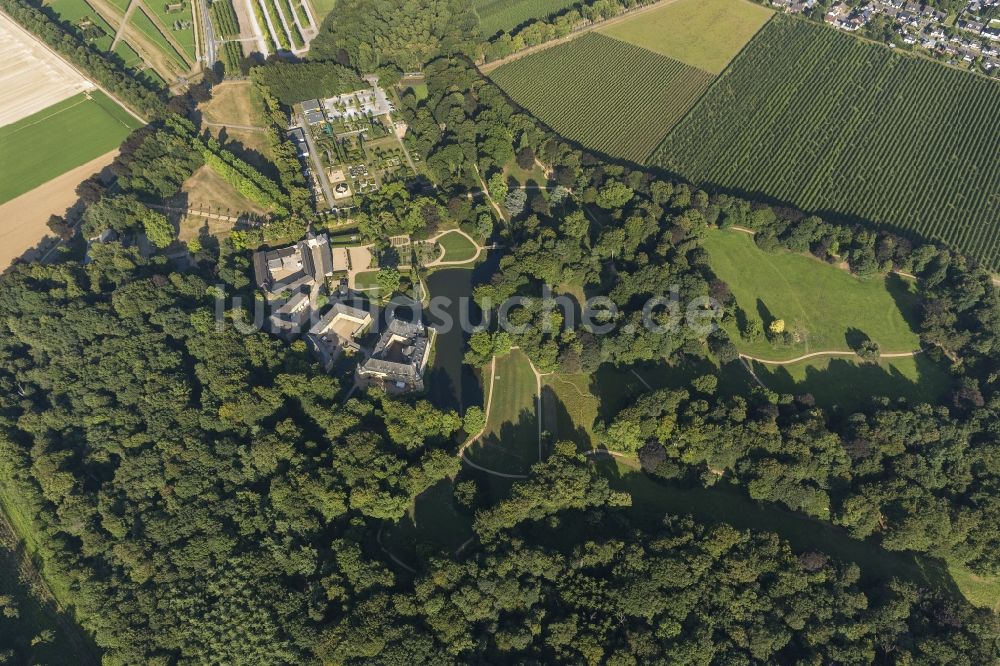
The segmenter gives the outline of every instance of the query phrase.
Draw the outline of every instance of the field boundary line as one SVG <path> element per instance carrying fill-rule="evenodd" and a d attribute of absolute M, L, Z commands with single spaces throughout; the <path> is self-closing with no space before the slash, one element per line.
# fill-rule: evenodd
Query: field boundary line
<path fill-rule="evenodd" d="M 520 59 L 562 44 L 569 43 L 581 35 L 614 25 L 661 7 L 675 3 L 680 0 L 660 0 L 651 4 L 628 11 L 608 19 L 591 23 L 565 36 L 523 49 L 506 57 L 477 66 L 481 74 L 485 76 L 505 65 Z"/>
<path fill-rule="evenodd" d="M 760 27 L 743 45 L 740 49 L 730 60 L 722 71 L 715 75 L 711 81 L 687 110 L 673 125 L 661 141 L 640 163 L 644 167 L 660 168 L 650 163 L 652 159 L 669 140 L 671 134 L 685 123 L 707 96 L 731 70 L 734 64 L 763 30 L 773 21 L 778 12 L 776 10 L 769 19 L 763 23 Z"/>
<path fill-rule="evenodd" d="M 92 101 L 92 98 L 88 97 L 85 92 L 81 92 L 76 95 L 83 95 L 84 98 L 70 105 L 43 117 L 39 118 L 28 124 L 22 126 L 5 136 L 12 136 L 18 133 L 24 129 L 30 128 L 47 120 L 55 117 L 67 111 L 84 104 L 88 101 Z M 50 107 L 55 105 L 50 105 Z"/>

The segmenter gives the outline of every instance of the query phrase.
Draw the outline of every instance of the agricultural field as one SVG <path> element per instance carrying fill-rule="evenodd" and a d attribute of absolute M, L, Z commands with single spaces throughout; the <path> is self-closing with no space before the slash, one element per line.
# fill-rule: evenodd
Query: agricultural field
<path fill-rule="evenodd" d="M 953 244 L 992 268 L 1000 267 L 1000 137 L 996 124 L 1000 98 L 1000 82 L 956 70 L 923 58 L 909 56 L 818 24 L 780 15 L 770 21 L 669 136 L 649 161 L 699 184 L 764 195 L 809 211 L 885 224 Z"/>
<path fill-rule="evenodd" d="M 563 136 L 612 157 L 641 162 L 661 143 L 666 135 L 703 93 L 713 79 L 712 75 L 672 59 L 612 38 L 594 33 L 589 33 L 576 39 L 508 63 L 492 73 L 492 79 L 519 104 Z"/>
<path fill-rule="evenodd" d="M 20 156 L 16 164 L 8 160 L 0 163 L 0 203 L 7 201 L 99 156 L 116 148 L 131 131 L 141 124 L 102 92 L 96 90 L 73 96 L 12 124 L 0 128 L 0 142 L 6 153 Z"/>
<path fill-rule="evenodd" d="M 467 457 L 482 466 L 505 473 L 524 474 L 539 460 L 538 439 L 538 421 L 536 399 L 536 384 L 529 360 L 521 351 L 514 349 L 506 356 L 496 359 L 496 375 L 493 379 L 493 395 L 489 417 L 483 437 L 466 451 Z"/>
<path fill-rule="evenodd" d="M 0 14 L 0 79 L 3 83 L 3 93 L 0 97 L 0 127 L 13 123 L 45 109 L 51 105 L 95 87 L 71 67 L 54 55 L 28 33 L 4 16 Z"/>
<path fill-rule="evenodd" d="M 227 39 L 239 37 L 240 29 L 235 11 L 230 0 L 214 0 L 209 6 L 209 10 L 211 21 L 218 37 Z"/>
<path fill-rule="evenodd" d="M 774 344 L 763 335 L 756 341 L 742 340 L 735 322 L 728 326 L 729 335 L 742 353 L 765 359 L 782 361 L 821 351 L 851 352 L 858 339 L 865 336 L 878 343 L 883 353 L 899 353 L 910 352 L 920 348 L 919 336 L 911 327 L 918 299 L 911 290 L 911 284 L 894 275 L 862 280 L 846 271 L 811 257 L 782 250 L 773 254 L 758 249 L 749 234 L 721 230 L 710 232 L 703 241 L 713 272 L 728 284 L 742 313 L 738 318 L 757 319 L 765 332 L 773 320 L 781 318 L 798 341 L 790 345 Z"/>
<path fill-rule="evenodd" d="M 521 25 L 534 19 L 545 18 L 569 8 L 576 4 L 578 0 L 472 0 L 473 7 L 479 17 L 483 37 L 489 38 L 500 32 L 509 32 Z"/>
<path fill-rule="evenodd" d="M 772 10 L 747 0 L 679 0 L 600 30 L 602 34 L 645 48 L 710 73 L 719 74 L 773 15 Z"/>

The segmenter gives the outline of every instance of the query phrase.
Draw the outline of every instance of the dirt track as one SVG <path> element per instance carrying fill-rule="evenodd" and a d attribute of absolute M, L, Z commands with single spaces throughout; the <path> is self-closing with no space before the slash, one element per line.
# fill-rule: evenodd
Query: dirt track
<path fill-rule="evenodd" d="M 98 172 L 111 163 L 118 153 L 116 149 L 72 170 L 71 170 L 0 206 L 0 271 L 5 270 L 12 261 L 34 247 L 45 235 L 50 235 L 46 223 L 51 215 L 61 215 L 77 201 L 76 186 L 91 175 Z"/>

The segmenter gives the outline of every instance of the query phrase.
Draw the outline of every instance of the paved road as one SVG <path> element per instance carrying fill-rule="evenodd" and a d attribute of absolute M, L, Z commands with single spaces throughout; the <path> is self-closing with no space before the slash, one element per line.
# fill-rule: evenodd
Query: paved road
<path fill-rule="evenodd" d="M 309 148 L 310 158 L 313 164 L 314 177 L 317 179 L 321 186 L 327 203 L 327 207 L 332 210 L 334 206 L 335 199 L 325 171 L 323 167 L 309 126 L 301 115 L 297 115 L 298 121 L 303 129 L 304 134 Z"/>
<path fill-rule="evenodd" d="M 203 28 L 204 39 L 202 51 L 202 56 L 203 60 L 208 67 L 212 67 L 218 59 L 218 46 L 209 13 L 209 7 L 206 0 L 198 0 L 199 14 Z"/>

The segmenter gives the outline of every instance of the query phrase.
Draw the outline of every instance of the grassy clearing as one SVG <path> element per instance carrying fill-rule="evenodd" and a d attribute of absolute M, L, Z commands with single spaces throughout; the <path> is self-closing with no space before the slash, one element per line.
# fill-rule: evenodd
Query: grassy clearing
<path fill-rule="evenodd" d="M 508 181 L 512 180 L 518 185 L 524 186 L 530 184 L 545 186 L 548 181 L 543 170 L 537 163 L 529 170 L 522 169 L 515 160 L 511 160 L 505 167 L 504 171 Z"/>
<path fill-rule="evenodd" d="M 538 425 L 536 403 L 536 382 L 528 359 L 520 350 L 513 350 L 508 355 L 497 359 L 490 414 L 483 437 L 467 450 L 466 455 L 476 463 L 492 470 L 507 473 L 527 473 L 531 465 L 539 461 L 538 440 Z"/>
<path fill-rule="evenodd" d="M 422 101 L 428 98 L 429 92 L 428 85 L 425 83 L 418 83 L 408 87 L 413 93 L 417 101 Z"/>
<path fill-rule="evenodd" d="M 913 403 L 925 402 L 936 403 L 948 390 L 951 384 L 951 376 L 947 370 L 923 355 L 911 358 L 885 359 L 876 364 L 866 364 L 850 358 L 835 358 L 817 359 L 785 366 L 767 366 L 757 363 L 751 363 L 754 373 L 767 386 L 778 393 L 797 395 L 811 393 L 819 406 L 830 408 L 836 407 L 849 413 L 870 404 L 873 398 L 883 396 L 894 398 L 902 397 Z"/>
<path fill-rule="evenodd" d="M 386 547 L 399 556 L 410 556 L 415 563 L 417 556 L 417 547 L 425 544 L 437 549 L 453 552 L 473 535 L 472 516 L 459 510 L 454 501 L 454 479 L 444 479 L 417 497 L 404 519 L 387 529 L 384 540 Z"/>
<path fill-rule="evenodd" d="M 681 0 L 601 30 L 603 34 L 650 50 L 710 73 L 719 74 L 771 17 L 773 13 L 770 9 L 746 0 Z"/>
<path fill-rule="evenodd" d="M 212 99 L 199 105 L 198 109 L 204 121 L 224 125 L 228 124 L 260 127 L 264 127 L 261 104 L 254 97 L 252 85 L 249 81 L 228 81 L 212 87 Z"/>
<path fill-rule="evenodd" d="M 895 276 L 859 280 L 848 272 L 810 257 L 785 251 L 771 254 L 759 250 L 749 235 L 732 231 L 712 231 L 705 237 L 704 244 L 716 274 L 729 285 L 739 306 L 748 318 L 761 320 L 765 331 L 773 319 L 784 319 L 787 329 L 801 340 L 789 346 L 777 346 L 764 337 L 753 343 L 742 340 L 734 322 L 728 325 L 730 334 L 741 352 L 762 358 L 786 361 L 816 351 L 851 351 L 859 336 L 866 335 L 879 344 L 884 353 L 910 352 L 920 347 L 919 337 L 912 327 L 917 301 L 910 284 Z"/>
<path fill-rule="evenodd" d="M 72 597 L 68 580 L 45 576 L 39 564 L 38 543 L 33 520 L 17 497 L 6 496 L 10 488 L 0 488 L 0 594 L 11 594 L 17 598 L 23 619 L 26 615 L 29 624 L 24 627 L 29 640 L 35 636 L 31 629 L 52 629 L 55 633 L 55 640 L 47 646 L 36 646 L 36 650 L 51 655 L 52 659 L 33 661 L 26 660 L 13 663 L 62 663 L 85 664 L 97 663 L 99 651 L 90 638 L 67 612 L 60 613 L 57 603 L 65 608 Z M 35 564 L 29 567 L 25 558 L 30 558 Z"/>
<path fill-rule="evenodd" d="M 16 619 L 4 618 L 3 625 L 7 633 L 0 637 L 0 651 L 13 648 L 15 656 L 13 663 L 33 664 L 56 663 L 81 663 L 72 643 L 56 619 L 57 611 L 52 607 L 44 603 L 32 592 L 31 588 L 19 575 L 19 556 L 4 544 L 0 544 L 0 595 L 12 597 L 20 614 Z M 53 641 L 31 645 L 32 639 L 45 631 L 53 631 Z"/>
<path fill-rule="evenodd" d="M 592 149 L 614 157 L 640 162 L 644 161 L 707 88 L 713 78 L 710 74 L 639 47 L 595 33 L 589 34 L 509 63 L 492 73 L 492 79 L 517 102 L 557 132 Z"/>
<path fill-rule="evenodd" d="M 920 585 L 937 587 L 958 597 L 965 589 L 983 603 L 996 602 L 996 587 L 989 581 L 978 582 L 966 577 L 960 589 L 947 564 L 941 561 L 906 553 L 886 551 L 873 540 L 859 541 L 852 538 L 842 529 L 768 503 L 753 501 L 740 489 L 722 483 L 712 488 L 686 487 L 660 482 L 638 471 L 635 461 L 610 460 L 604 458 L 595 462 L 615 489 L 631 493 L 634 503 L 628 511 L 637 522 L 655 530 L 666 514 L 693 516 L 697 521 L 707 523 L 728 523 L 738 528 L 773 532 L 787 540 L 795 552 L 821 551 L 840 561 L 857 563 L 865 580 L 873 582 L 900 578 L 913 581 Z"/>
<path fill-rule="evenodd" d="M 450 232 L 437 239 L 437 243 L 444 249 L 444 255 L 441 260 L 449 262 L 467 261 L 476 256 L 477 248 L 462 234 L 455 232 Z"/>
<path fill-rule="evenodd" d="M 7 201 L 36 187 L 117 147 L 132 130 L 140 125 L 137 121 L 103 93 L 99 91 L 78 94 L 17 122 L 0 128 L 0 142 L 6 154 L 19 156 L 17 160 L 5 160 L 0 163 L 0 203 Z"/>
<path fill-rule="evenodd" d="M 267 210 L 245 198 L 221 176 L 209 166 L 204 166 L 196 170 L 192 175 L 182 186 L 183 203 L 195 207 L 201 206 L 208 210 L 234 216 L 247 213 L 260 215 L 267 214 Z"/>
<path fill-rule="evenodd" d="M 950 243 L 994 269 L 1000 266 L 1000 171 L 996 166 L 1000 147 L 995 110 L 1000 107 L 1000 82 L 949 67 L 926 58 L 894 50 L 821 24 L 777 14 L 751 41 L 661 146 L 650 161 L 697 184 L 768 197 L 826 215 L 884 224 Z"/>
<path fill-rule="evenodd" d="M 974 605 L 991 609 L 995 612 L 1000 613 L 1000 577 L 985 577 L 975 574 L 961 566 L 949 565 L 949 570 L 953 580 L 967 600 Z"/>

